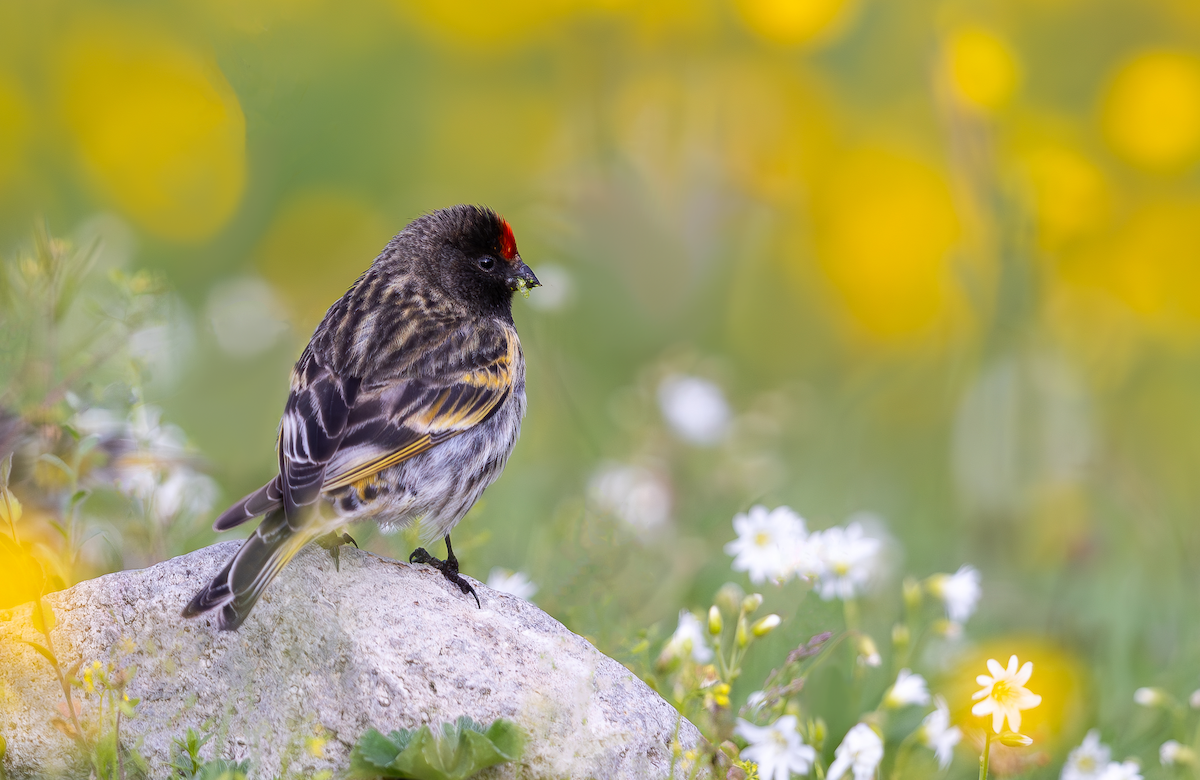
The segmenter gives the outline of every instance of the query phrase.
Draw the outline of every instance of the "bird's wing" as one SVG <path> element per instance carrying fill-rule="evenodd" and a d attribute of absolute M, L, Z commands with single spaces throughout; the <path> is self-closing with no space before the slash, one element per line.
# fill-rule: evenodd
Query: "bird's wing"
<path fill-rule="evenodd" d="M 518 370 L 519 344 L 515 331 L 509 326 L 479 329 L 476 324 L 469 337 L 448 339 L 428 356 L 428 363 L 444 366 L 437 371 L 381 380 L 364 389 L 349 416 L 346 433 L 326 470 L 323 490 L 330 490 L 355 483 L 414 456 L 485 421 L 511 394 Z M 456 367 L 446 367 L 448 353 L 457 355 L 452 360 Z M 473 356 L 466 360 L 457 356 L 465 353 Z"/>
<path fill-rule="evenodd" d="M 357 377 L 342 377 L 320 362 L 310 350 L 306 350 L 292 376 L 292 387 L 280 425 L 278 453 L 280 471 L 277 492 L 268 485 L 265 489 L 268 493 L 279 492 L 288 523 L 294 530 L 302 524 L 300 508 L 313 504 L 321 492 L 328 463 L 337 453 L 347 433 L 350 413 L 357 403 L 361 379 Z"/>
<path fill-rule="evenodd" d="M 365 381 L 358 377 L 338 375 L 307 350 L 297 365 L 280 427 L 278 451 L 280 473 L 274 480 L 229 509 L 213 525 L 222 531 L 282 505 L 288 525 L 295 531 L 305 524 L 303 508 L 316 502 L 321 492 L 353 484 L 412 457 L 486 420 L 510 394 L 517 374 L 520 350 L 517 335 L 510 326 L 482 327 L 476 322 L 471 328 L 446 334 L 435 344 L 414 347 L 390 369 Z"/>

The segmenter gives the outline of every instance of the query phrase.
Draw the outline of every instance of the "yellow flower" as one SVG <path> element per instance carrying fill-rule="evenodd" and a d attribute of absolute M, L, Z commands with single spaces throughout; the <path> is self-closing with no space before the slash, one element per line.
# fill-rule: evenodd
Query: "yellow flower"
<path fill-rule="evenodd" d="M 946 63 L 951 86 L 955 96 L 964 104 L 984 112 L 991 112 L 1002 108 L 1011 98 L 1018 88 L 1020 80 L 1020 68 L 1016 55 L 1005 40 L 989 30 L 976 27 L 969 27 L 953 32 L 946 44 Z"/>
<path fill-rule="evenodd" d="M 1152 170 L 1175 169 L 1194 162 L 1200 150 L 1200 59 L 1189 53 L 1169 50 L 1151 50 L 1137 55 L 1119 68 L 1110 82 L 1102 104 L 1102 125 L 1109 142 L 1120 155 L 1138 166 Z"/>
<path fill-rule="evenodd" d="M 146 230 L 169 239 L 188 242 L 208 238 L 227 223 L 239 205 L 246 180 L 245 119 L 237 96 L 209 54 L 195 50 L 161 30 L 144 27 L 131 20 L 114 17 L 93 20 L 62 37 L 62 45 L 55 50 L 59 107 L 84 169 L 94 186 Z"/>
<path fill-rule="evenodd" d="M 856 14 L 858 3 L 853 0 L 809 0 L 805 2 L 795 2 L 791 0 L 738 0 L 737 9 L 746 25 L 755 33 L 767 40 L 785 45 L 813 44 L 830 42 L 846 31 Z"/>
<path fill-rule="evenodd" d="M 1032 675 L 1033 662 L 1027 662 L 1019 668 L 1018 656 L 1012 655 L 1006 669 L 997 660 L 989 659 L 986 664 L 993 676 L 979 675 L 976 680 L 983 688 L 971 697 L 979 702 L 972 707 L 972 713 L 977 716 L 993 715 L 993 729 L 997 734 L 1001 733 L 1003 724 L 1006 719 L 1012 732 L 1019 732 L 1021 724 L 1021 710 L 1036 707 L 1041 703 L 1042 697 L 1033 693 L 1024 687 Z"/>

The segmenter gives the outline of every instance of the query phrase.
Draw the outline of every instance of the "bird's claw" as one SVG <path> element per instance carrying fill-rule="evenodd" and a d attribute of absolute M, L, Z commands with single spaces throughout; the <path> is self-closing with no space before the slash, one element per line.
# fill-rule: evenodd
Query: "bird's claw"
<path fill-rule="evenodd" d="M 473 596 L 477 603 L 477 607 L 481 609 L 481 603 L 475 590 L 459 573 L 457 558 L 445 560 L 438 559 L 429 554 L 424 548 L 416 548 L 409 557 L 409 563 L 425 564 L 429 565 L 442 573 L 444 577 L 459 588 L 464 595 L 469 594 Z"/>
<path fill-rule="evenodd" d="M 352 544 L 357 548 L 359 548 L 356 541 L 347 533 L 343 533 L 339 535 L 335 530 L 329 533 L 316 539 L 317 543 L 329 551 L 335 563 L 335 569 L 340 572 L 340 547 L 348 544 Z"/>

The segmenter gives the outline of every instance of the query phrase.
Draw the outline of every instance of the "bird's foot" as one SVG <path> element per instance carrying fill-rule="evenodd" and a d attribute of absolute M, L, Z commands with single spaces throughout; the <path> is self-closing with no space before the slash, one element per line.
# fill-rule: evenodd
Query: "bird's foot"
<path fill-rule="evenodd" d="M 416 548 L 410 556 L 409 563 L 427 564 L 440 571 L 446 579 L 457 586 L 463 594 L 471 594 L 477 602 L 477 607 L 482 608 L 479 598 L 473 587 L 459 574 L 458 562 L 451 550 L 446 560 L 436 559 L 423 548 Z"/>
<path fill-rule="evenodd" d="M 319 545 L 328 550 L 335 563 L 335 569 L 340 571 L 340 547 L 348 544 L 352 544 L 358 549 L 356 541 L 347 533 L 343 533 L 339 535 L 335 530 L 323 536 L 319 537 L 315 540 Z"/>

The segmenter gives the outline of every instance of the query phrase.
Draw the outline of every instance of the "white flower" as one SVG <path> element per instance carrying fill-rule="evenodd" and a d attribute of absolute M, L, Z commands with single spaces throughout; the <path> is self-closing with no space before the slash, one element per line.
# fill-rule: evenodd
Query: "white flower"
<path fill-rule="evenodd" d="M 75 415 L 71 421 L 72 426 L 84 436 L 93 435 L 103 437 L 120 436 L 126 432 L 128 425 L 126 419 L 110 410 L 100 407 L 92 407 Z"/>
<path fill-rule="evenodd" d="M 969 565 L 962 565 L 954 575 L 939 574 L 929 578 L 929 591 L 937 598 L 944 602 L 949 620 L 959 624 L 965 622 L 974 611 L 981 595 L 980 574 L 975 568 Z"/>
<path fill-rule="evenodd" d="M 1159 753 L 1162 766 L 1185 765 L 1196 765 L 1198 756 L 1192 748 L 1185 746 L 1174 740 L 1169 740 L 1161 745 Z"/>
<path fill-rule="evenodd" d="M 735 515 L 732 526 L 739 537 L 725 545 L 725 553 L 735 557 L 731 567 L 737 571 L 747 571 L 752 582 L 757 584 L 770 580 L 783 582 L 792 574 L 792 559 L 796 546 L 801 543 L 805 535 L 805 522 L 787 506 L 781 506 L 769 511 L 765 506 L 755 505 L 747 513 Z"/>
<path fill-rule="evenodd" d="M 816 589 L 824 600 L 839 598 L 845 600 L 852 599 L 862 591 L 875 572 L 883 546 L 881 540 L 867 536 L 860 522 L 852 522 L 846 528 L 834 527 L 824 530 L 809 537 L 809 541 L 815 549 L 820 565 Z"/>
<path fill-rule="evenodd" d="M 939 766 L 943 769 L 948 767 L 953 757 L 954 747 L 961 741 L 962 733 L 959 727 L 950 725 L 950 716 L 947 703 L 944 698 L 938 695 L 935 701 L 936 709 L 925 717 L 922 723 L 920 737 L 923 744 L 934 750 Z"/>
<path fill-rule="evenodd" d="M 159 521 L 167 521 L 180 514 L 197 515 L 209 512 L 216 498 L 217 489 L 215 482 L 209 477 L 185 467 L 178 467 L 171 471 L 167 477 L 151 494 L 151 512 Z"/>
<path fill-rule="evenodd" d="M 663 415 L 673 432 L 686 442 L 703 446 L 710 446 L 719 442 L 727 434 L 731 415 L 729 407 L 719 387 L 710 381 L 696 377 L 675 375 L 663 380 L 658 389 L 658 401 Z"/>
<path fill-rule="evenodd" d="M 527 574 L 523 572 L 513 572 L 498 567 L 492 569 L 487 580 L 487 586 L 494 590 L 512 595 L 524 600 L 528 600 L 538 592 L 539 588 L 535 583 L 531 582 Z"/>
<path fill-rule="evenodd" d="M 1166 702 L 1166 695 L 1160 688 L 1142 687 L 1135 690 L 1134 697 L 1135 703 L 1145 707 L 1154 707 L 1162 705 Z"/>
<path fill-rule="evenodd" d="M 794 715 L 784 715 L 768 727 L 759 727 L 739 718 L 735 733 L 750 743 L 740 754 L 743 759 L 758 764 L 758 777 L 762 780 L 789 780 L 792 774 L 804 775 L 809 772 L 816 757 L 815 749 L 803 743 L 798 731 L 798 721 Z"/>
<path fill-rule="evenodd" d="M 1020 733 L 1021 710 L 1036 707 L 1041 703 L 1041 696 L 1033 693 L 1024 687 L 1032 675 L 1033 667 L 1032 662 L 1027 662 L 1018 670 L 1019 662 L 1017 656 L 1013 654 L 1006 669 L 993 659 L 988 659 L 987 665 L 993 676 L 979 675 L 976 682 L 984 687 L 971 697 L 977 701 L 971 712 L 977 716 L 993 715 L 993 731 L 1001 733 L 1002 725 L 1007 718 L 1010 730 Z"/>
<path fill-rule="evenodd" d="M 758 710 L 764 703 L 766 699 L 766 695 L 764 691 L 760 690 L 752 692 L 747 698 L 746 707 L 752 712 Z"/>
<path fill-rule="evenodd" d="M 1131 760 L 1120 763 L 1116 762 L 1110 762 L 1098 776 L 1098 780 L 1143 780 L 1138 762 Z"/>
<path fill-rule="evenodd" d="M 1200 688 L 1191 694 L 1189 698 L 1189 705 L 1194 709 L 1200 709 Z"/>
<path fill-rule="evenodd" d="M 901 669 L 894 684 L 884 697 L 884 705 L 892 709 L 913 705 L 927 706 L 931 700 L 926 681 L 921 675 L 912 673 L 909 669 Z"/>
<path fill-rule="evenodd" d="M 665 646 L 664 653 L 670 657 L 682 657 L 689 653 L 695 662 L 703 664 L 712 660 L 714 654 L 707 642 L 706 628 L 699 619 L 686 610 L 681 610 L 679 614 L 679 622 L 676 630 Z"/>
<path fill-rule="evenodd" d="M 1111 751 L 1109 747 L 1101 742 L 1098 730 L 1092 729 L 1087 734 L 1082 743 L 1071 751 L 1061 773 L 1060 780 L 1097 780 L 1108 766 L 1111 758 Z"/>
<path fill-rule="evenodd" d="M 852 771 L 853 780 L 872 780 L 884 753 L 883 740 L 868 724 L 858 723 L 848 732 L 835 752 L 835 759 L 828 769 L 827 780 L 838 780 L 846 775 L 846 771 Z"/>
<path fill-rule="evenodd" d="M 607 464 L 592 479 L 589 492 L 592 499 L 601 511 L 614 514 L 638 532 L 644 533 L 651 532 L 666 524 L 670 517 L 671 505 L 671 492 L 669 486 L 651 471 L 641 467 L 616 464 Z"/>

